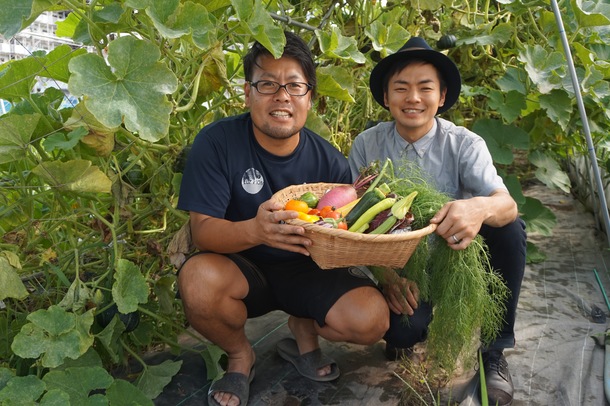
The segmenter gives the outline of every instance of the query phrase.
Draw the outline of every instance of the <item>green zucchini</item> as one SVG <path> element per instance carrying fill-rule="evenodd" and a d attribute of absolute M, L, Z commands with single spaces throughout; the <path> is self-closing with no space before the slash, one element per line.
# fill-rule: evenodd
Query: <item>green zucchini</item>
<path fill-rule="evenodd" d="M 385 198 L 385 194 L 378 188 L 374 188 L 373 190 L 364 194 L 359 201 L 350 211 L 345 218 L 345 220 L 349 228 L 362 214 L 363 214 L 371 207 Z"/>

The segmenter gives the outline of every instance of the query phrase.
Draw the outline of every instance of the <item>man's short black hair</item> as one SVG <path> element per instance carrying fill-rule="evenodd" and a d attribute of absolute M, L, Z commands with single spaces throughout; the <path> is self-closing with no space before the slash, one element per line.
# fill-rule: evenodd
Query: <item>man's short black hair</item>
<path fill-rule="evenodd" d="M 284 34 L 286 38 L 286 44 L 283 52 L 282 57 L 289 57 L 295 59 L 301 66 L 308 82 L 312 87 L 311 91 L 313 99 L 316 95 L 317 85 L 316 70 L 311 51 L 305 42 L 295 34 L 291 32 L 285 31 Z M 254 67 L 259 65 L 257 63 L 259 57 L 263 55 L 273 56 L 264 46 L 262 46 L 259 42 L 255 42 L 246 55 L 243 60 L 243 68 L 246 81 L 251 81 L 253 73 Z"/>

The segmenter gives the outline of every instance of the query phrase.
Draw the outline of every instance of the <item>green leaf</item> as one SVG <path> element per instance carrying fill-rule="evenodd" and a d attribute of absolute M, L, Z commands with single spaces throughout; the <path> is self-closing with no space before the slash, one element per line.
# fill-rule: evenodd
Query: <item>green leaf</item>
<path fill-rule="evenodd" d="M 535 173 L 537 178 L 550 188 L 558 188 L 569 194 L 571 185 L 568 175 L 563 171 L 558 163 L 551 157 L 538 150 L 530 152 L 529 161 L 537 167 L 537 169 Z"/>
<path fill-rule="evenodd" d="M 83 144 L 92 149 L 94 154 L 98 156 L 107 156 L 113 151 L 115 143 L 114 134 L 118 131 L 119 127 L 109 128 L 100 123 L 86 107 L 84 103 L 80 103 L 73 109 L 71 117 L 63 124 L 66 129 L 75 130 L 82 128 L 86 129 L 88 133 L 81 140 Z"/>
<path fill-rule="evenodd" d="M 16 376 L 9 380 L 4 388 L 0 389 L 0 404 L 5 405 L 21 405 L 34 404 L 37 399 L 42 395 L 45 389 L 45 385 L 44 382 L 34 375 L 28 375 L 26 376 Z"/>
<path fill-rule="evenodd" d="M 223 8 L 226 8 L 232 5 L 230 0 L 205 0 L 205 5 L 206 9 L 210 12 L 214 12 Z"/>
<path fill-rule="evenodd" d="M 31 139 L 41 118 L 40 114 L 24 115 L 12 115 L 12 114 L 0 118 L 0 127 L 2 130 L 0 133 L 0 164 L 16 161 L 24 160 L 27 156 Z"/>
<path fill-rule="evenodd" d="M 126 128 L 130 131 L 139 133 L 140 137 L 148 141 L 154 142 L 166 135 L 169 127 L 169 116 L 172 110 L 172 105 L 164 95 L 173 93 L 177 88 L 177 78 L 165 65 L 158 61 L 160 54 L 159 48 L 149 42 L 125 35 L 113 41 L 108 45 L 108 66 L 102 57 L 92 54 L 81 55 L 72 59 L 68 65 L 72 74 L 69 81 L 69 88 L 72 94 L 85 97 L 86 106 L 102 124 L 108 127 L 117 127 L 124 121 Z"/>
<path fill-rule="evenodd" d="M 227 356 L 226 352 L 219 347 L 220 346 L 210 344 L 203 349 L 200 354 L 204 360 L 206 366 L 207 378 L 209 380 L 216 380 L 220 378 L 223 374 L 223 370 L 220 364 L 222 358 Z"/>
<path fill-rule="evenodd" d="M 526 197 L 526 202 L 518 208 L 521 214 L 521 218 L 526 222 L 528 229 L 528 233 L 539 233 L 544 236 L 552 236 L 552 230 L 556 224 L 556 217 L 552 211 L 543 205 L 540 200 L 530 197 Z"/>
<path fill-rule="evenodd" d="M 560 125 L 561 128 L 565 130 L 569 123 L 573 112 L 572 99 L 565 90 L 553 89 L 549 94 L 541 94 L 539 98 L 540 106 L 545 109 L 549 118 Z"/>
<path fill-rule="evenodd" d="M 115 281 L 112 287 L 112 292 L 113 298 L 118 308 L 119 312 L 126 314 L 137 310 L 138 304 L 147 302 L 149 293 L 148 286 L 144 277 L 137 266 L 131 261 L 124 259 L 120 259 L 114 275 Z"/>
<path fill-rule="evenodd" d="M 15 337 L 11 345 L 11 348 L 15 354 L 23 358 L 37 358 L 46 351 L 44 331 L 30 322 L 22 327 L 19 333 Z"/>
<path fill-rule="evenodd" d="M 58 21 L 56 24 L 57 28 L 55 34 L 59 37 L 73 38 L 71 39 L 76 40 L 78 39 L 75 36 L 78 26 L 81 20 L 77 13 L 71 13 L 62 21 Z M 78 42 L 88 42 L 82 40 Z"/>
<path fill-rule="evenodd" d="M 202 5 L 189 1 L 182 3 L 177 0 L 164 2 L 150 2 L 146 9 L 146 13 L 150 16 L 153 23 L 161 35 L 167 38 L 179 38 L 187 35 L 191 35 L 194 44 L 201 49 L 207 49 L 216 41 L 216 29 L 217 25 L 214 16 L 209 14 L 206 8 Z"/>
<path fill-rule="evenodd" d="M 203 97 L 206 100 L 210 94 L 230 85 L 230 83 L 227 77 L 227 70 L 222 47 L 220 43 L 218 43 L 207 51 L 202 61 L 203 67 L 201 78 L 199 80 L 199 86 L 198 95 Z"/>
<path fill-rule="evenodd" d="M 106 395 L 111 405 L 135 405 L 142 406 L 153 405 L 153 402 L 141 391 L 135 386 L 125 380 L 117 379 L 110 386 L 106 391 Z"/>
<path fill-rule="evenodd" d="M 21 300 L 28 296 L 28 293 L 16 270 L 5 257 L 0 257 L 0 286 L 3 286 L 0 290 L 0 301 L 8 298 L 12 298 Z"/>
<path fill-rule="evenodd" d="M 138 345 L 145 347 L 150 345 L 153 341 L 155 335 L 159 334 L 158 325 L 153 324 L 150 320 L 142 320 L 136 329 L 130 333 L 130 338 Z"/>
<path fill-rule="evenodd" d="M 174 301 L 175 303 L 175 291 L 176 275 L 171 275 L 169 276 L 163 276 L 158 279 L 154 284 L 154 288 L 155 296 L 157 297 L 159 306 L 159 312 L 162 314 L 172 315 L 175 314 Z"/>
<path fill-rule="evenodd" d="M 231 0 L 231 4 L 234 9 L 238 19 L 241 21 L 246 21 L 253 14 L 254 6 L 254 2 L 251 0 Z"/>
<path fill-rule="evenodd" d="M 15 338 L 11 347 L 16 354 L 24 358 L 37 358 L 43 354 L 42 365 L 46 367 L 53 368 L 61 365 L 65 358 L 76 359 L 86 352 L 93 342 L 93 338 L 88 332 L 93 320 L 91 311 L 79 316 L 66 312 L 57 305 L 52 305 L 47 310 L 41 309 L 27 316 L 28 324 L 24 325 Z"/>
<path fill-rule="evenodd" d="M 311 110 L 308 113 L 306 124 L 306 127 L 310 129 L 321 136 L 327 140 L 330 140 L 332 136 L 332 132 L 326 123 L 321 117 Z"/>
<path fill-rule="evenodd" d="M 175 27 L 176 17 L 180 0 L 168 0 L 166 1 L 147 1 L 145 9 L 147 14 L 151 19 L 156 29 L 159 31 L 160 35 L 166 38 L 178 38 L 189 32 L 187 28 L 181 28 Z M 144 5 L 144 1 L 142 4 L 139 4 L 140 7 Z"/>
<path fill-rule="evenodd" d="M 342 35 L 338 27 L 333 27 L 332 31 L 330 34 L 320 30 L 316 31 L 321 50 L 326 56 L 348 60 L 360 64 L 366 63 L 366 58 L 358 49 L 356 41 L 354 38 L 346 37 Z"/>
<path fill-rule="evenodd" d="M 169 20 L 175 14 L 179 4 L 181 0 L 165 0 L 163 1 L 150 1 L 149 6 L 146 10 L 148 15 L 155 20 L 164 22 Z"/>
<path fill-rule="evenodd" d="M 496 45 L 506 43 L 511 39 L 515 32 L 514 24 L 504 23 L 500 23 L 492 29 L 489 34 L 478 33 L 475 35 L 468 37 L 460 38 L 457 42 L 458 45 L 465 44 L 475 44 L 483 46 L 488 45 Z"/>
<path fill-rule="evenodd" d="M 89 288 L 79 279 L 81 278 L 76 277 L 70 286 L 68 291 L 58 305 L 66 310 L 77 312 L 83 309 L 89 299 L 91 294 Z"/>
<path fill-rule="evenodd" d="M 50 131 L 49 123 L 54 130 L 60 128 L 60 124 L 63 119 L 59 114 L 57 110 L 65 98 L 65 94 L 61 90 L 51 87 L 41 93 L 31 94 L 28 99 L 15 103 L 9 114 L 23 115 L 34 114 L 40 114 L 47 115 L 47 123 L 40 123 L 39 128 L 36 133 L 38 137 L 42 138 L 48 134 Z"/>
<path fill-rule="evenodd" d="M 365 27 L 365 33 L 371 41 L 373 49 L 380 52 L 381 57 L 385 57 L 398 51 L 404 44 L 409 37 L 409 33 L 401 25 L 394 23 L 387 26 L 377 19 L 373 23 Z"/>
<path fill-rule="evenodd" d="M 96 393 L 88 398 L 88 401 L 87 406 L 108 406 L 110 405 L 109 401 L 107 397 L 99 393 Z"/>
<path fill-rule="evenodd" d="M 354 87 L 353 78 L 348 70 L 339 66 L 325 66 L 327 67 L 322 67 L 317 70 L 318 86 L 318 94 L 332 97 L 339 100 L 354 103 L 355 101 L 350 93 L 354 92 Z"/>
<path fill-rule="evenodd" d="M 86 49 L 82 48 L 74 50 L 68 45 L 60 45 L 54 49 L 46 56 L 46 60 L 44 63 L 44 70 L 43 68 L 37 76 L 47 77 L 61 82 L 68 83 L 70 73 L 68 67 L 70 60 L 75 57 L 87 53 Z"/>
<path fill-rule="evenodd" d="M 255 40 L 257 41 L 270 51 L 275 58 L 281 57 L 286 41 L 282 28 L 276 25 L 266 9 L 262 4 L 260 0 L 255 0 L 254 5 L 253 13 L 246 21 L 242 20 L 242 26 L 245 26 L 252 34 Z"/>
<path fill-rule="evenodd" d="M 75 328 L 76 322 L 75 316 L 73 313 L 69 313 L 59 307 L 60 306 L 53 305 L 48 308 L 48 310 L 42 309 L 35 311 L 27 316 L 27 320 L 41 329 L 51 336 L 57 336 L 66 333 Z"/>
<path fill-rule="evenodd" d="M 94 9 L 93 19 L 95 22 L 99 22 L 117 24 L 120 22 L 121 18 L 126 12 L 121 6 L 118 2 L 116 3 L 112 3 L 100 9 Z"/>
<path fill-rule="evenodd" d="M 525 85 L 527 77 L 527 73 L 522 69 L 517 68 L 508 66 L 503 76 L 496 80 L 496 84 L 498 85 L 499 89 L 505 92 L 516 91 L 524 95 L 526 94 L 526 90 Z"/>
<path fill-rule="evenodd" d="M 61 190 L 81 192 L 104 193 L 110 193 L 112 182 L 97 166 L 92 166 L 91 162 L 87 160 L 74 160 L 65 162 L 58 161 L 44 162 L 32 169 L 32 172 L 44 179 L 48 184 Z"/>
<path fill-rule="evenodd" d="M 194 44 L 201 49 L 207 49 L 213 46 L 217 39 L 217 31 L 218 23 L 213 15 L 209 14 L 204 6 L 188 1 L 181 6 L 181 10 L 176 23 L 176 27 L 186 30 L 190 34 Z"/>
<path fill-rule="evenodd" d="M 571 5 L 575 16 L 579 26 L 584 27 L 606 26 L 610 25 L 610 6 L 605 2 L 597 2 L 589 1 L 583 2 L 583 0 L 571 0 Z"/>
<path fill-rule="evenodd" d="M 118 314 L 115 315 L 110 322 L 96 337 L 103 346 L 109 356 L 114 363 L 118 362 L 120 358 L 120 353 L 122 349 L 119 342 L 119 338 L 126 328 L 124 324 L 120 320 Z"/>
<path fill-rule="evenodd" d="M 519 179 L 516 175 L 509 175 L 503 177 L 504 182 L 513 198 L 518 205 L 524 204 L 526 199 L 523 193 L 521 185 Z"/>
<path fill-rule="evenodd" d="M 536 245 L 529 241 L 527 241 L 527 245 L 526 262 L 529 264 L 541 263 L 545 261 L 547 257 L 544 253 L 545 252 L 540 251 Z"/>
<path fill-rule="evenodd" d="M 64 406 L 69 404 L 70 399 L 69 394 L 59 389 L 53 389 L 53 390 L 46 392 L 42 398 L 39 404 L 41 406 Z"/>
<path fill-rule="evenodd" d="M 176 361 L 166 360 L 159 365 L 147 366 L 138 378 L 135 384 L 148 398 L 153 399 L 160 395 L 163 391 L 163 389 L 179 371 L 183 361 Z"/>
<path fill-rule="evenodd" d="M 7 368 L 1 367 L 0 368 L 0 390 L 3 389 L 12 378 L 15 377 L 15 373 L 11 370 Z"/>
<path fill-rule="evenodd" d="M 518 59 L 525 64 L 525 68 L 531 81 L 537 86 L 540 92 L 544 94 L 548 93 L 553 89 L 557 89 L 562 87 L 562 78 L 565 67 L 565 58 L 560 52 L 554 51 L 549 54 L 543 47 L 539 45 L 531 46 L 527 45 L 524 50 L 519 53 Z M 561 72 L 561 76 L 556 73 L 556 69 Z"/>
<path fill-rule="evenodd" d="M 94 347 L 90 347 L 85 353 L 75 360 L 71 359 L 66 359 L 65 361 L 58 369 L 64 370 L 68 368 L 83 367 L 103 367 L 103 363 L 99 355 Z"/>
<path fill-rule="evenodd" d="M 513 148 L 522 149 L 527 149 L 529 146 L 529 138 L 528 133 L 513 125 L 503 125 L 499 120 L 485 119 L 481 119 L 474 123 L 473 127 L 473 131 L 481 136 L 486 142 L 494 161 L 500 164 L 511 164 L 513 161 Z"/>
<path fill-rule="evenodd" d="M 490 91 L 488 104 L 491 109 L 499 112 L 507 123 L 511 123 L 521 116 L 521 111 L 527 107 L 526 100 L 526 96 L 516 91 L 503 92 L 493 89 Z"/>
<path fill-rule="evenodd" d="M 151 3 L 154 0 L 126 0 L 125 2 L 125 6 L 138 10 L 142 10 L 147 8 Z"/>
<path fill-rule="evenodd" d="M 69 394 L 71 405 L 87 405 L 90 391 L 106 389 L 113 383 L 113 379 L 109 373 L 102 367 L 74 367 L 68 368 L 62 371 L 58 370 L 52 370 L 43 377 L 43 381 L 46 383 L 48 390 L 59 389 Z"/>
<path fill-rule="evenodd" d="M 585 92 L 598 99 L 601 105 L 603 104 L 603 100 L 610 95 L 610 83 L 605 78 L 610 76 L 610 66 L 606 71 L 608 72 L 603 74 L 597 66 L 592 66 L 589 70 L 587 75 L 582 83 L 582 86 Z"/>
<path fill-rule="evenodd" d="M 10 266 L 18 270 L 22 269 L 21 263 L 18 255 L 10 251 L 1 251 L 0 254 L 3 257 L 7 260 Z"/>
<path fill-rule="evenodd" d="M 12 0 L 0 0 L 0 35 L 7 39 L 11 38 L 21 30 L 24 20 L 31 15 L 33 0 L 22 0 L 18 1 Z"/>
<path fill-rule="evenodd" d="M 43 141 L 43 146 L 47 152 L 52 152 L 56 150 L 60 150 L 69 151 L 73 149 L 79 142 L 82 138 L 88 134 L 87 129 L 80 127 L 66 134 L 62 132 L 58 132 L 50 135 Z"/>
<path fill-rule="evenodd" d="M 13 60 L 3 65 L 0 65 L 0 98 L 11 101 L 28 98 L 36 80 L 36 76 L 41 72 L 41 67 L 45 62 L 45 58 L 28 57 L 18 60 Z"/>

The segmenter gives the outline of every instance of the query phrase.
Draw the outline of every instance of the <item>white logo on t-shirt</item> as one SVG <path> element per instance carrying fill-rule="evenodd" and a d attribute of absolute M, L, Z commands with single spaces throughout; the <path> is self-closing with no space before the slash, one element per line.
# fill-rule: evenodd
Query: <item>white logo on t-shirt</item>
<path fill-rule="evenodd" d="M 244 190 L 250 194 L 255 194 L 259 192 L 262 188 L 264 184 L 264 179 L 260 172 L 254 168 L 250 168 L 246 170 L 242 178 L 242 186 Z"/>

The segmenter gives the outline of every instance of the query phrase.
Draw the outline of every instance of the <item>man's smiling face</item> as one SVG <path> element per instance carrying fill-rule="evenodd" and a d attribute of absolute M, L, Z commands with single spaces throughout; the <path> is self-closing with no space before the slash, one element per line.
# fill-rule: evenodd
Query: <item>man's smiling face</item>
<path fill-rule="evenodd" d="M 396 122 L 398 133 L 409 142 L 416 141 L 425 135 L 432 127 L 438 108 L 444 104 L 446 89 L 441 90 L 441 84 L 438 71 L 432 64 L 417 61 L 409 64 L 403 69 L 389 78 L 387 90 L 384 95 L 384 101 Z"/>
<path fill-rule="evenodd" d="M 311 91 L 303 96 L 290 96 L 284 88 L 280 88 L 275 94 L 269 95 L 259 93 L 251 84 L 247 83 L 245 87 L 245 101 L 250 110 L 252 120 L 257 138 L 266 136 L 276 140 L 287 139 L 297 135 L 304 126 L 306 121 L 308 112 L 311 107 Z M 263 80 L 275 81 L 281 84 L 296 82 L 308 83 L 308 81 L 299 62 L 292 58 L 286 57 L 275 59 L 271 56 L 263 55 L 258 60 L 252 76 L 252 82 Z"/>

